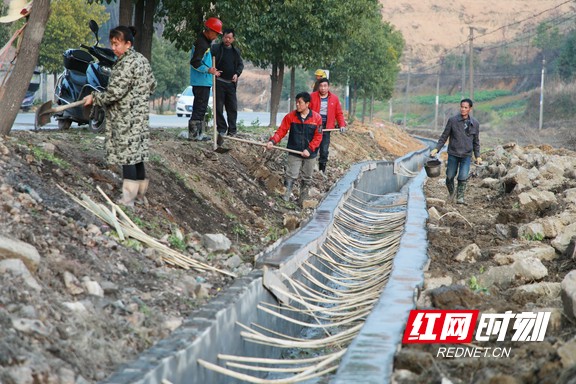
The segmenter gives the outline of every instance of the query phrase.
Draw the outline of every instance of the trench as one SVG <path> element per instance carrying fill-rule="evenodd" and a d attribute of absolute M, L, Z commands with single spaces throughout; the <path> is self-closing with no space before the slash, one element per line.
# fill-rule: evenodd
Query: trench
<path fill-rule="evenodd" d="M 121 367 L 102 383 L 108 384 L 261 383 L 389 383 L 392 372 L 394 355 L 401 341 L 404 327 L 410 310 L 414 308 L 416 291 L 423 283 L 423 273 L 428 262 L 425 223 L 427 216 L 423 185 L 426 175 L 422 167 L 429 149 L 423 149 L 409 154 L 393 162 L 373 161 L 355 164 L 346 175 L 333 186 L 309 220 L 289 238 L 280 240 L 257 256 L 257 268 L 249 274 L 236 280 L 225 292 L 192 315 L 166 339 L 160 341 L 133 361 Z"/>

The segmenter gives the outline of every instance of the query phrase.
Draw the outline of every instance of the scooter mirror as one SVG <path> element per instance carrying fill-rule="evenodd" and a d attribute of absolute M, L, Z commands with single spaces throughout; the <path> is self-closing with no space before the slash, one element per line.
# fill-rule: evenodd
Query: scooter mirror
<path fill-rule="evenodd" d="M 92 20 L 89 21 L 89 26 L 90 30 L 94 33 L 97 39 L 97 41 L 99 40 L 98 33 L 99 31 L 99 27 L 96 21 Z"/>

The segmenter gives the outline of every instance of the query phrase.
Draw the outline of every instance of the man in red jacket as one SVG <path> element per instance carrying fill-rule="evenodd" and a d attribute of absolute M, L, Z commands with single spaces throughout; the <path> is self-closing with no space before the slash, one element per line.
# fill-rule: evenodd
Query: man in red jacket
<path fill-rule="evenodd" d="M 286 191 L 283 199 L 287 202 L 290 198 L 294 182 L 299 176 L 301 169 L 303 175 L 298 204 L 302 205 L 310 187 L 314 168 L 314 160 L 317 155 L 317 150 L 322 140 L 321 128 L 322 124 L 322 119 L 320 115 L 309 108 L 310 102 L 310 94 L 307 92 L 303 92 L 296 95 L 296 110 L 289 113 L 284 117 L 280 126 L 273 136 L 269 140 L 266 146 L 268 150 L 272 149 L 274 145 L 278 144 L 287 133 L 289 133 L 287 147 L 289 149 L 295 150 L 300 152 L 300 154 L 289 153 L 287 163 L 285 175 L 285 181 Z"/>
<path fill-rule="evenodd" d="M 338 96 L 329 92 L 329 81 L 326 77 L 319 80 L 319 87 L 318 91 L 311 94 L 310 109 L 320 114 L 322 118 L 322 129 L 334 129 L 337 123 L 341 133 L 345 132 L 346 123 L 340 102 Z M 330 140 L 330 131 L 324 132 L 320 147 L 319 169 L 324 177 L 326 170 L 326 165 L 328 160 Z"/>

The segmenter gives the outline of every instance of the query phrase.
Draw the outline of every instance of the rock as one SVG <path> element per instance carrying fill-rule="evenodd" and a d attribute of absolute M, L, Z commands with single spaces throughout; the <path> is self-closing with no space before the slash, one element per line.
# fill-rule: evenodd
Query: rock
<path fill-rule="evenodd" d="M 531 248 L 517 251 L 511 254 L 498 253 L 493 257 L 494 261 L 500 265 L 510 264 L 518 260 L 530 258 L 534 258 L 539 260 L 548 261 L 552 261 L 558 257 L 554 248 L 550 246 L 543 244 L 539 244 Z"/>
<path fill-rule="evenodd" d="M 104 290 L 103 290 L 98 282 L 86 279 L 82 282 L 88 294 L 95 296 L 102 297 L 104 297 Z"/>
<path fill-rule="evenodd" d="M 564 254 L 568 248 L 569 245 L 572 238 L 576 233 L 576 223 L 572 223 L 562 229 L 558 236 L 551 241 L 551 244 L 559 253 Z"/>
<path fill-rule="evenodd" d="M 63 275 L 64 283 L 69 292 L 73 295 L 78 295 L 84 293 L 84 289 L 83 289 L 79 280 L 71 273 L 67 271 L 65 271 Z"/>
<path fill-rule="evenodd" d="M 541 211 L 552 207 L 558 203 L 555 196 L 553 192 L 548 191 L 544 191 L 537 189 L 532 189 L 528 191 L 521 193 L 518 197 L 520 208 L 523 209 L 537 211 Z"/>
<path fill-rule="evenodd" d="M 88 314 L 88 311 L 86 307 L 83 303 L 79 302 L 63 302 L 62 305 L 67 308 L 74 313 L 80 315 L 84 315 Z"/>
<path fill-rule="evenodd" d="M 477 257 L 478 259 L 481 255 L 481 251 L 479 247 L 475 244 L 474 243 L 467 246 L 454 257 L 454 261 L 462 262 L 466 261 L 470 263 L 475 263 Z"/>
<path fill-rule="evenodd" d="M 19 240 L 0 235 L 0 259 L 19 259 L 23 261 L 29 271 L 35 272 L 37 269 L 41 259 L 40 254 L 34 246 Z"/>
<path fill-rule="evenodd" d="M 561 297 L 563 305 L 564 312 L 572 321 L 576 320 L 576 270 L 572 270 L 565 276 L 561 283 Z"/>
<path fill-rule="evenodd" d="M 425 273 L 425 280 L 423 285 L 424 289 L 434 289 L 443 286 L 448 286 L 452 284 L 453 280 L 451 276 L 431 277 L 427 276 L 428 273 Z"/>
<path fill-rule="evenodd" d="M 565 369 L 576 365 L 576 337 L 568 341 L 558 348 L 557 352 L 560 357 L 562 365 Z"/>
<path fill-rule="evenodd" d="M 552 299 L 560 297 L 561 291 L 561 283 L 545 282 L 536 283 L 524 285 L 514 288 L 514 291 L 530 294 L 535 294 L 535 295 Z"/>
<path fill-rule="evenodd" d="M 227 251 L 230 249 L 232 242 L 223 234 L 204 234 L 202 237 L 202 244 L 209 252 L 218 251 Z"/>
<path fill-rule="evenodd" d="M 237 255 L 235 254 L 228 258 L 225 263 L 228 268 L 230 269 L 234 269 L 241 265 L 242 263 L 242 259 Z"/>
<path fill-rule="evenodd" d="M 0 261 L 0 274 L 8 272 L 12 273 L 13 275 L 22 277 L 27 285 L 37 291 L 41 291 L 42 287 L 31 274 L 22 260 L 18 259 L 8 259 Z"/>
<path fill-rule="evenodd" d="M 570 241 L 563 255 L 565 257 L 572 260 L 576 259 L 576 236 L 572 236 L 574 237 L 571 237 Z"/>
<path fill-rule="evenodd" d="M 183 318 L 179 317 L 172 317 L 167 319 L 163 322 L 162 327 L 172 332 L 181 326 L 182 322 L 183 322 Z"/>
<path fill-rule="evenodd" d="M 441 216 L 437 209 L 434 207 L 432 207 L 428 209 L 428 213 L 430 222 L 436 223 L 439 221 Z"/>
<path fill-rule="evenodd" d="M 289 214 L 284 214 L 283 217 L 283 226 L 290 231 L 292 231 L 297 228 L 298 228 L 300 224 L 300 220 L 297 216 Z"/>
<path fill-rule="evenodd" d="M 454 285 L 446 287 L 441 287 L 431 290 L 430 291 L 430 295 L 433 306 L 439 309 L 458 309 L 471 308 L 475 307 L 478 300 L 476 296 L 468 287 L 461 285 Z"/>
<path fill-rule="evenodd" d="M 54 327 L 46 326 L 42 321 L 35 319 L 19 318 L 17 319 L 12 319 L 12 324 L 13 328 L 23 333 L 30 334 L 36 334 L 48 337 L 51 333 Z"/>
<path fill-rule="evenodd" d="M 515 274 L 515 277 L 521 281 L 537 281 L 543 278 L 548 275 L 548 269 L 544 266 L 540 260 L 532 257 L 527 258 L 519 259 L 512 264 L 512 268 Z"/>

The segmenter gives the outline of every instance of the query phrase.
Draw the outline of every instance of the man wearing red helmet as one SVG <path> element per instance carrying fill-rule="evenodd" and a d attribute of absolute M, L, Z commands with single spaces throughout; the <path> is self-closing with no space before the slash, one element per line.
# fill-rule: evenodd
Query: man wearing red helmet
<path fill-rule="evenodd" d="M 205 115 L 207 110 L 212 82 L 212 75 L 220 76 L 221 72 L 212 67 L 212 55 L 210 49 L 211 44 L 222 32 L 222 22 L 218 18 L 212 17 L 205 21 L 205 29 L 197 38 L 192 49 L 190 63 L 191 67 L 190 72 L 190 83 L 193 88 L 193 92 L 194 98 L 192 114 L 188 124 L 188 140 L 203 141 L 210 140 L 210 137 L 203 134 L 206 129 Z"/>

